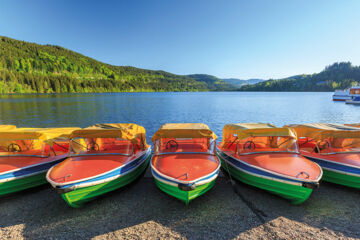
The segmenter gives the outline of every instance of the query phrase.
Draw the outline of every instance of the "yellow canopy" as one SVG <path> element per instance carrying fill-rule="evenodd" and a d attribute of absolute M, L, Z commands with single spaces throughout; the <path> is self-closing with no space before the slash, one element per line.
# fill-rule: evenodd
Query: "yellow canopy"
<path fill-rule="evenodd" d="M 250 137 L 263 137 L 272 136 L 287 137 L 296 138 L 296 136 L 292 130 L 288 128 L 284 127 L 283 128 L 279 128 L 272 124 L 260 123 L 238 123 L 234 124 L 228 124 L 224 126 L 223 131 L 223 135 L 222 146 L 230 141 L 234 139 L 234 134 L 239 139 L 244 139 Z"/>
<path fill-rule="evenodd" d="M 0 131 L 6 131 L 16 129 L 16 126 L 14 125 L 0 125 Z"/>
<path fill-rule="evenodd" d="M 12 142 L 20 139 L 22 143 L 26 145 L 26 140 L 30 140 L 32 149 L 42 148 L 42 142 L 46 142 L 51 145 L 53 144 L 55 139 L 64 138 L 68 139 L 71 132 L 78 128 L 17 128 L 13 130 L 4 131 L 0 131 L 0 148 L 7 148 Z"/>
<path fill-rule="evenodd" d="M 335 138 L 360 138 L 360 129 L 352 126 L 348 126 L 341 124 L 333 124 L 317 123 L 314 123 L 310 124 L 301 124 L 297 125 L 295 124 L 286 126 L 286 127 L 290 127 L 292 129 L 296 132 L 297 137 L 308 137 L 317 140 L 322 140 L 330 137 Z"/>
<path fill-rule="evenodd" d="M 57 138 L 68 138 L 72 131 L 73 131 L 81 128 L 77 128 L 69 127 L 67 128 L 17 128 L 12 130 L 4 131 L 0 128 L 0 140 L 26 140 L 31 139 L 38 140 L 42 140 L 44 141 Z"/>
<path fill-rule="evenodd" d="M 139 125 L 131 123 L 112 123 L 110 124 L 98 124 L 82 129 L 74 131 L 70 136 L 71 139 L 76 138 L 120 138 L 124 139 L 129 140 L 135 143 L 139 140 L 144 146 L 147 146 L 146 141 L 146 133 L 145 128 Z"/>
<path fill-rule="evenodd" d="M 215 133 L 211 131 L 207 125 L 202 123 L 169 123 L 161 126 L 155 134 L 153 135 L 152 140 L 154 142 L 159 139 L 162 138 L 210 138 L 217 139 L 217 137 Z"/>

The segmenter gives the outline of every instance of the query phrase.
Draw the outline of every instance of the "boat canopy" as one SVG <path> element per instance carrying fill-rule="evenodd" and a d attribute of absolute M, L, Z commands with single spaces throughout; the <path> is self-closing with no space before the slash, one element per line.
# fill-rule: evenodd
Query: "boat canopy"
<path fill-rule="evenodd" d="M 154 142 L 162 138 L 210 138 L 217 139 L 217 137 L 215 133 L 209 129 L 209 128 L 206 124 L 200 123 L 169 123 L 161 126 L 155 134 L 153 135 L 152 140 Z"/>
<path fill-rule="evenodd" d="M 16 126 L 14 125 L 0 125 L 0 131 L 6 131 L 16 129 Z"/>
<path fill-rule="evenodd" d="M 360 129 L 355 127 L 341 124 L 319 123 L 314 123 L 310 124 L 304 124 L 294 125 L 296 124 L 286 126 L 284 127 L 289 127 L 295 131 L 298 138 L 301 137 L 306 137 L 311 138 L 315 140 L 321 140 L 329 138 L 360 138 Z"/>
<path fill-rule="evenodd" d="M 228 124 L 224 126 L 223 131 L 223 135 L 222 146 L 229 142 L 233 141 L 235 135 L 239 139 L 244 139 L 250 137 L 272 137 L 270 136 L 279 137 L 285 137 L 296 138 L 296 136 L 292 130 L 286 127 L 279 128 L 272 124 L 262 123 L 237 123 L 235 124 Z"/>
<path fill-rule="evenodd" d="M 56 141 L 54 140 L 63 139 L 68 139 L 71 132 L 80 128 L 16 128 L 16 129 L 5 131 L 0 131 L 0 148 L 6 149 L 12 144 L 16 141 L 22 141 L 24 145 L 26 140 L 32 140 L 29 143 L 33 149 L 38 149 L 43 145 L 43 141 L 51 145 Z"/>
<path fill-rule="evenodd" d="M 70 134 L 75 130 L 80 129 L 78 128 L 66 127 L 68 128 L 17 128 L 12 130 L 6 131 L 2 131 L 2 129 L 0 129 L 0 140 L 31 140 L 29 139 L 36 140 L 40 140 L 45 141 L 57 138 L 69 138 Z"/>
<path fill-rule="evenodd" d="M 82 129 L 73 131 L 70 136 L 71 139 L 76 138 L 120 138 L 131 141 L 135 144 L 139 141 L 142 143 L 143 147 L 147 147 L 146 140 L 146 133 L 145 128 L 139 125 L 131 123 L 112 123 L 108 124 L 96 124 L 92 126 Z"/>

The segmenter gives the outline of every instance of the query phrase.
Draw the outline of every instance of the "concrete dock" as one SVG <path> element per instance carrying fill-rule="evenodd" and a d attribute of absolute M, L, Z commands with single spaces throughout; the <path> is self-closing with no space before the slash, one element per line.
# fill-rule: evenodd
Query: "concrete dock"
<path fill-rule="evenodd" d="M 227 176 L 221 175 L 214 186 L 209 192 L 191 202 L 188 206 L 162 192 L 156 187 L 149 171 L 140 179 L 131 185 L 97 199 L 80 209 L 70 208 L 56 192 L 48 185 L 7 196 L 0 199 L 0 239 L 156 239 L 340 239 L 360 238 L 360 191 L 333 184 L 323 183 L 313 193 L 309 200 L 303 204 L 298 206 L 291 205 L 288 201 L 263 191 L 238 182 L 233 187 Z"/>

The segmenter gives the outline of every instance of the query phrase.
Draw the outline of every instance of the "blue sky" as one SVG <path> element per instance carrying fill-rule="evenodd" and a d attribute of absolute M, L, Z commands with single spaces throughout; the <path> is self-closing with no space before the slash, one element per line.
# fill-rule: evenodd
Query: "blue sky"
<path fill-rule="evenodd" d="M 159 69 L 178 74 L 207 73 L 220 77 L 234 77 L 243 79 L 254 78 L 279 78 L 304 73 L 313 73 L 321 71 L 325 66 L 337 61 L 349 61 L 360 66 L 360 1 L 310 0 L 228 0 L 224 1 L 198 0 L 179 0 L 79 1 L 61 1 L 35 0 L 31 1 L 3 0 L 0 3 L 0 35 L 37 43 L 59 45 L 113 65 L 128 65 L 149 69 Z"/>

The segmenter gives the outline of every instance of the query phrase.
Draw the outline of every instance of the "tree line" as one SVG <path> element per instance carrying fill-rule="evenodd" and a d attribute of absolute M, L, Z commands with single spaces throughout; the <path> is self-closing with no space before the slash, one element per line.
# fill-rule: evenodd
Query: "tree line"
<path fill-rule="evenodd" d="M 328 66 L 322 71 L 320 73 L 307 75 L 299 75 L 283 79 L 275 80 L 270 80 L 252 85 L 248 85 L 242 86 L 240 90 L 245 91 L 333 91 L 339 89 L 346 89 L 359 84 L 360 82 L 360 66 L 354 66 L 349 62 L 340 62 Z"/>
<path fill-rule="evenodd" d="M 211 87 L 205 82 L 198 81 L 186 76 L 177 75 L 161 71 L 155 71 L 126 66 L 116 66 L 105 64 L 80 54 L 58 46 L 48 45 L 41 45 L 17 40 L 6 37 L 0 37 L 0 93 L 61 93 L 84 92 L 125 92 L 142 91 L 195 91 L 224 90 L 222 85 Z"/>

